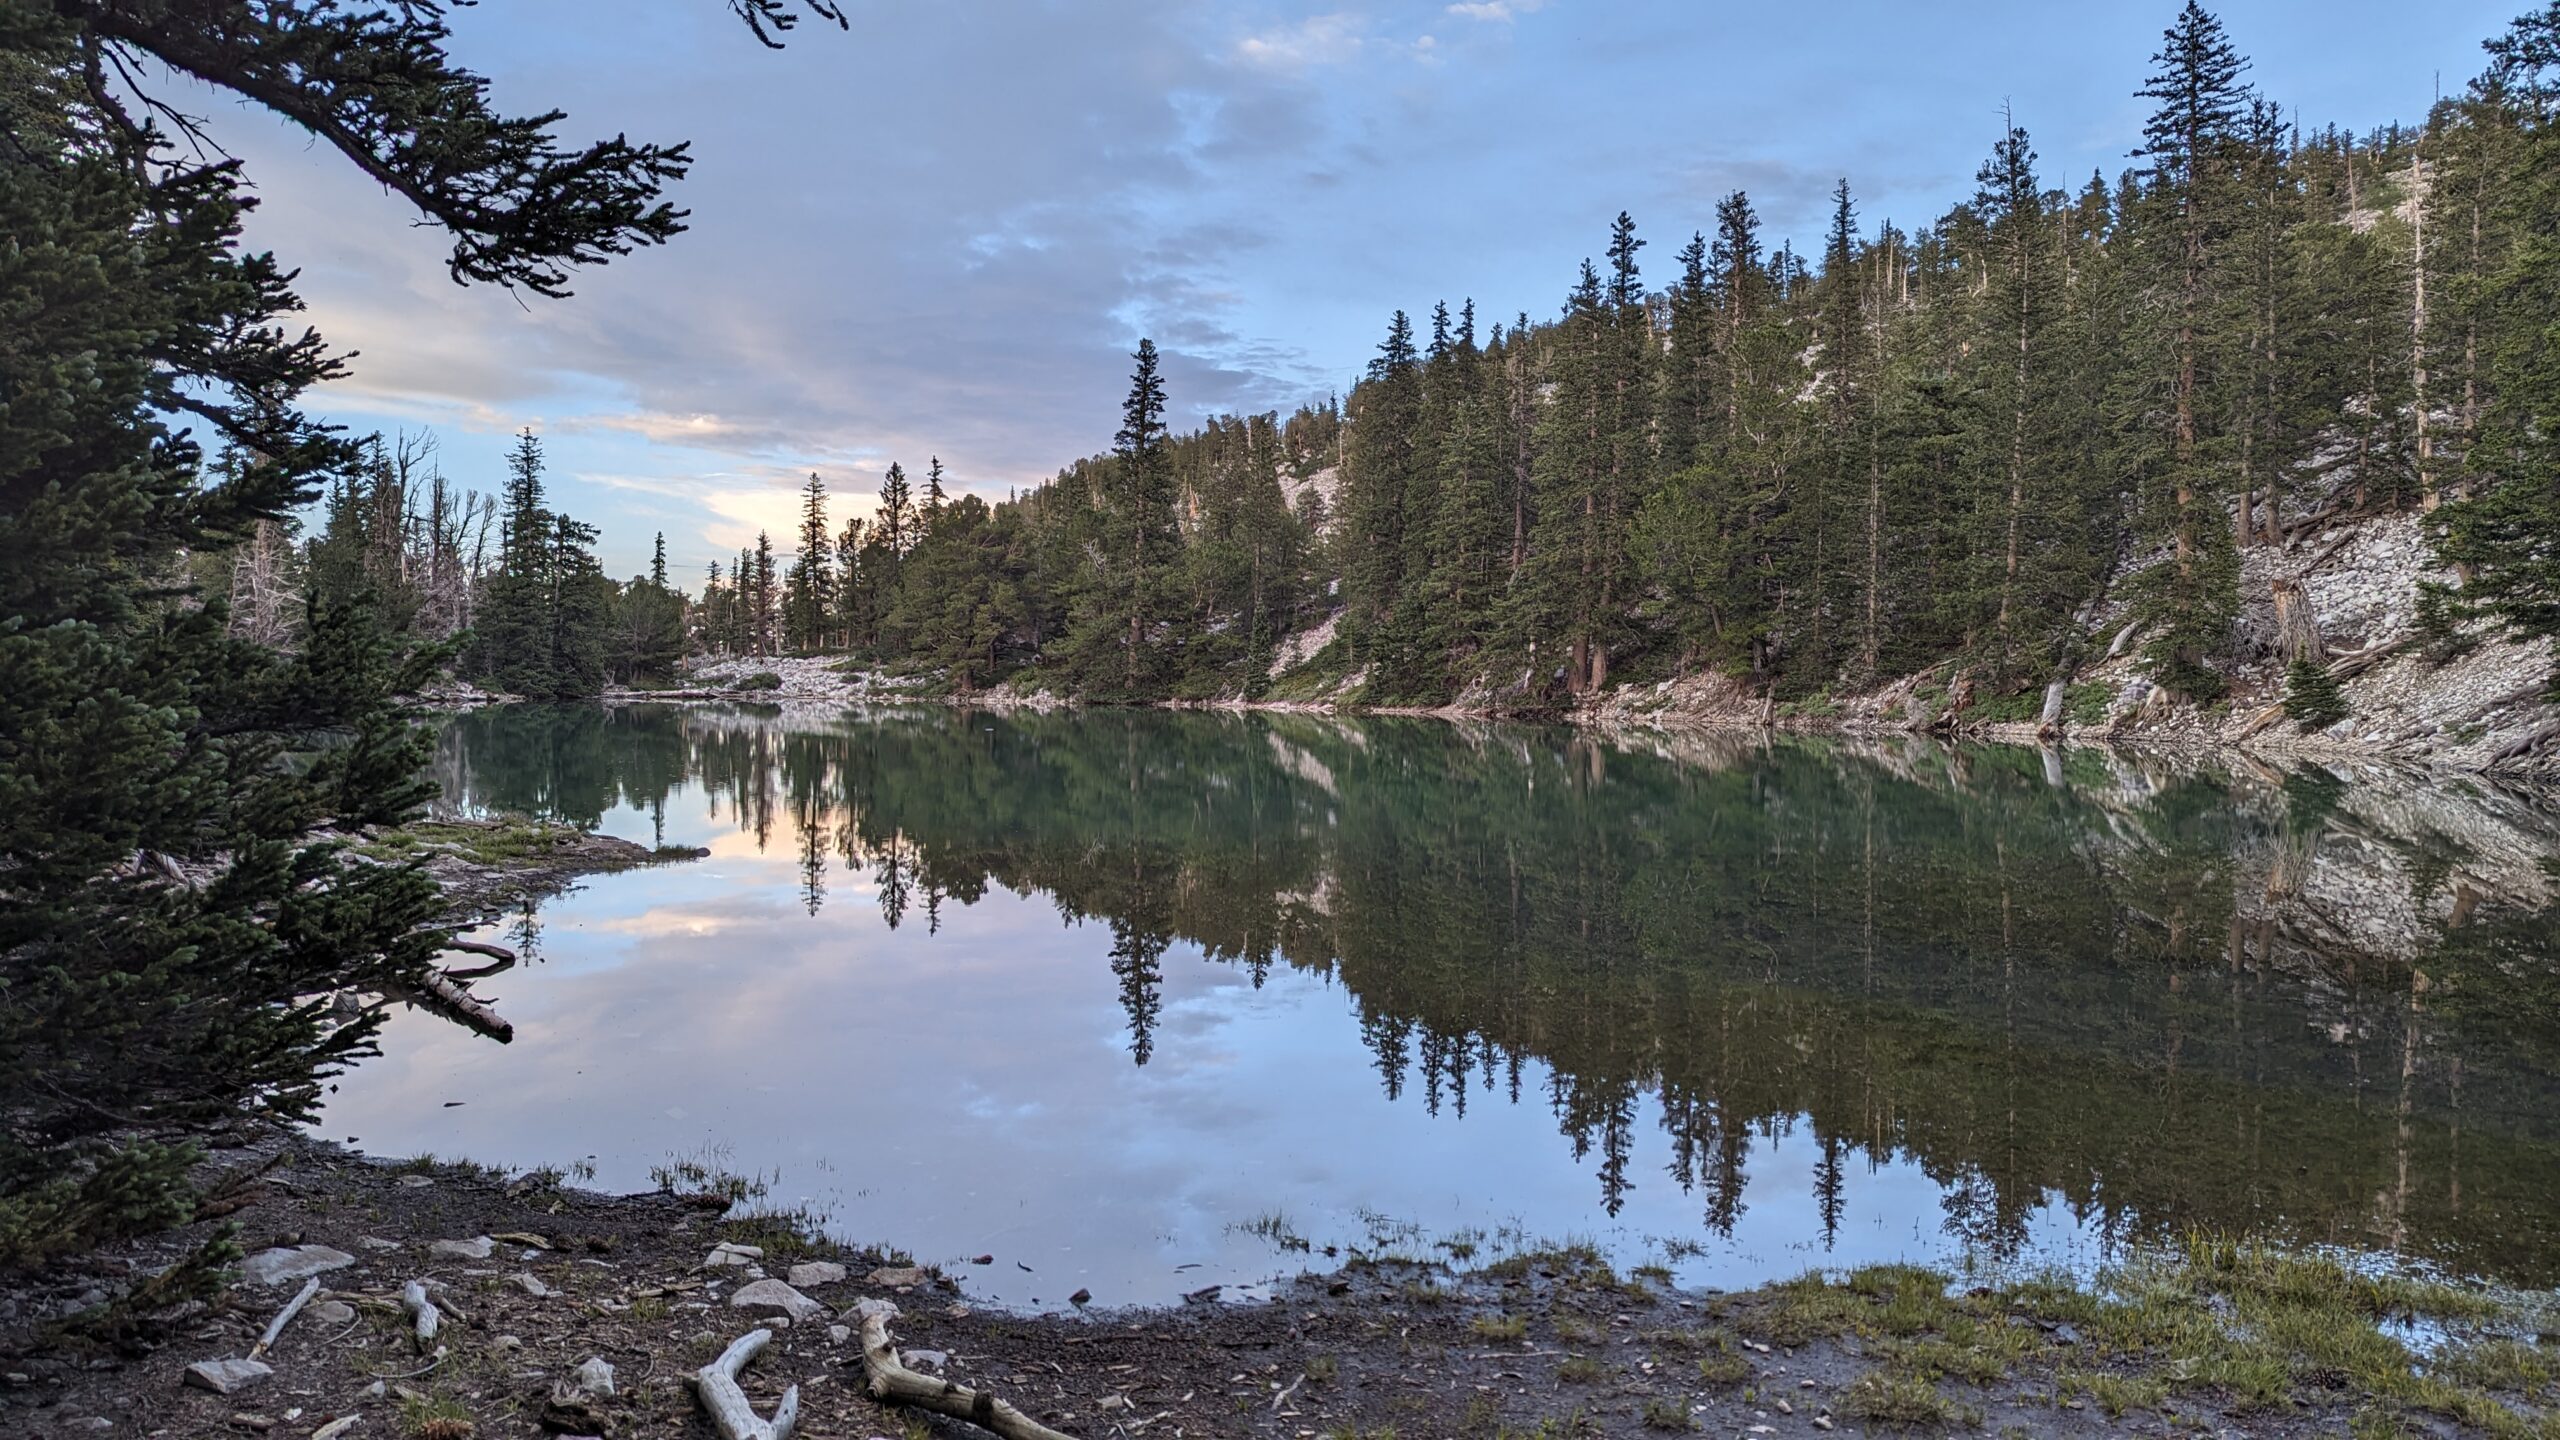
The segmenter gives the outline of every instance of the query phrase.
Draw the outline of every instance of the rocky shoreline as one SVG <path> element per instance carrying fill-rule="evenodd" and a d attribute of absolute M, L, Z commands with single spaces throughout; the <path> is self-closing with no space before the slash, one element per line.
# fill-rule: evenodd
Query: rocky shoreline
<path fill-rule="evenodd" d="M 2488 1341 L 2462 1389 L 2393 1391 L 2395 1370 L 2357 1380 L 2308 1365 L 2274 1392 L 2238 1373 L 2204 1382 L 2161 1346 L 2135 1346 L 2136 1310 L 2044 1281 L 1966 1290 L 1896 1266 L 1737 1294 L 1679 1291 L 1660 1273 L 1619 1274 L 1579 1246 L 1524 1251 L 1462 1269 L 1448 1256 L 1357 1255 L 1279 1286 L 1271 1302 L 1112 1310 L 1105 1296 L 1020 1314 L 971 1303 L 965 1282 L 974 1265 L 1016 1263 L 997 1254 L 940 1263 L 835 1243 L 710 1185 L 626 1197 L 583 1192 L 554 1171 L 508 1176 L 467 1166 L 369 1160 L 303 1136 L 263 1133 L 211 1154 L 219 1215 L 94 1260 L 98 1274 L 53 1279 L 101 1290 L 169 1263 L 231 1226 L 247 1254 L 231 1289 L 133 1331 L 118 1348 L 69 1342 L 42 1318 L 66 1303 L 41 1287 L 9 1298 L 0 1433 L 35 1435 L 711 1436 L 688 1377 L 753 1329 L 772 1336 L 739 1379 L 760 1415 L 796 1386 L 804 1436 L 984 1434 L 872 1399 L 858 1335 L 865 1315 L 886 1315 L 906 1367 L 994 1394 L 1067 1435 L 1464 1437 L 1849 1434 L 1981 1430 L 2004 1434 L 2335 1434 L 2377 1404 L 2422 1415 L 2439 1433 L 2528 1434 L 2552 1396 L 2548 1372 L 2510 1366 L 2503 1392 L 2485 1357 L 2551 1353 L 2551 1341 Z M 2305 1261 L 2282 1284 L 2337 1283 L 2353 1329 L 2399 1307 L 2479 1323 L 2488 1312 L 2468 1293 L 2417 1287 L 2360 1298 L 2346 1275 Z M 2238 1252 L 2188 1263 L 2247 1304 L 2253 1265 L 2294 1263 Z M 247 1359 L 276 1315 L 306 1286 L 314 1294 L 252 1364 Z M 435 1338 L 419 1342 L 412 1290 L 438 1309 Z"/>

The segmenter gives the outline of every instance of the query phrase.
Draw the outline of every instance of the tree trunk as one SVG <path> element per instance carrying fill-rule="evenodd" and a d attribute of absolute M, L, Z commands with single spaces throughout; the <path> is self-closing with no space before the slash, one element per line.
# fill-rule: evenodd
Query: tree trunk
<path fill-rule="evenodd" d="M 2328 657 L 2327 649 L 2305 588 L 2299 578 L 2281 577 L 2271 581 L 2279 655 L 2288 664 L 2307 658 L 2316 664 L 2326 664 Z"/>

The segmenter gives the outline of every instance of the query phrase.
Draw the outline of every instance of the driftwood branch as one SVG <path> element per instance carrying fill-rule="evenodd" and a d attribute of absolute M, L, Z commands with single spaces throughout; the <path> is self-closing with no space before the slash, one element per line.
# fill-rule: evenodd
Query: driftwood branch
<path fill-rule="evenodd" d="M 402 1308 L 412 1318 L 414 1347 L 424 1353 L 434 1342 L 441 1320 L 437 1307 L 428 1297 L 423 1282 L 412 1280 L 405 1285 L 402 1292 Z"/>
<path fill-rule="evenodd" d="M 1066 1435 L 1038 1423 L 1003 1400 L 944 1379 L 919 1374 L 903 1365 L 888 1331 L 886 1314 L 866 1314 L 862 1325 L 863 1357 L 870 1376 L 869 1392 L 876 1401 L 911 1406 L 971 1422 L 1006 1440 L 1072 1440 Z"/>
<path fill-rule="evenodd" d="M 445 952 L 485 956 L 492 962 L 485 965 L 465 967 L 443 967 L 442 972 L 448 979 L 459 981 L 474 980 L 505 971 L 518 963 L 517 953 L 506 947 L 484 942 L 455 939 L 446 942 L 442 948 Z"/>
<path fill-rule="evenodd" d="M 760 1327 L 747 1332 L 728 1346 L 719 1357 L 693 1374 L 691 1380 L 700 1403 L 723 1440 L 789 1440 L 798 1419 L 799 1397 L 797 1384 L 787 1387 L 770 1421 L 758 1417 L 735 1377 L 768 1345 L 773 1332 Z"/>
<path fill-rule="evenodd" d="M 321 1281 L 316 1276 L 307 1280 L 305 1284 L 271 1321 L 248 1353 L 247 1359 L 257 1360 L 273 1345 L 290 1323 L 321 1290 Z"/>

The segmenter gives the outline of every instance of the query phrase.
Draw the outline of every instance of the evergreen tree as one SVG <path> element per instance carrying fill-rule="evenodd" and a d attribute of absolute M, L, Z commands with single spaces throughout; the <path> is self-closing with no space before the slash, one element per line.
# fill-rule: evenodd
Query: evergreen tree
<path fill-rule="evenodd" d="M 826 514 L 824 482 L 814 470 L 802 490 L 802 514 L 798 537 L 798 547 L 788 573 L 784 606 L 784 627 L 789 648 L 805 652 L 823 649 L 835 609 L 832 531 Z"/>
<path fill-rule="evenodd" d="M 2156 630 L 2147 650 L 2162 685 L 2197 699 L 2218 695 L 2225 682 L 2205 661 L 2223 649 L 2236 608 L 2236 561 L 2220 508 L 2237 487 L 2235 469 L 2215 412 L 2232 377 L 2223 362 L 2231 329 L 2218 269 L 2243 196 L 2233 166 L 2248 95 L 2239 80 L 2247 68 L 2216 19 L 2189 0 L 2152 59 L 2158 67 L 2138 94 L 2158 105 L 2146 123 L 2142 157 L 2151 162 L 2135 221 L 2150 240 L 2158 298 L 2156 351 L 2165 382 L 2167 431 L 2150 466 L 2148 506 L 2152 531 L 2172 553 L 2145 577 L 2145 614 Z"/>
<path fill-rule="evenodd" d="M 319 336 L 300 328 L 288 269 L 238 244 L 248 185 L 237 162 L 171 146 L 156 117 L 177 115 L 147 88 L 172 71 L 288 116 L 422 210 L 451 236 L 454 278 L 559 295 L 572 269 L 673 237 L 682 218 L 658 193 L 685 168 L 684 150 L 615 142 L 562 150 L 550 115 L 514 119 L 491 110 L 484 82 L 450 61 L 439 7 L 207 6 L 92 0 L 76 5 L 0 7 L 7 143 L 0 145 L 0 310 L 11 316 L 0 367 L 0 798 L 0 1110 L 0 1267 L 21 1271 L 107 1239 L 190 1217 L 191 1132 L 248 1117 L 309 1120 L 330 1074 L 374 1047 L 379 1011 L 339 1018 L 311 998 L 347 990 L 397 993 L 419 982 L 446 940 L 435 883 L 418 867 L 353 863 L 343 833 L 407 818 L 425 798 L 423 740 L 391 699 L 442 657 L 432 649 L 403 658 L 364 593 L 311 597 L 292 653 L 232 634 L 222 594 L 190 594 L 183 561 L 215 560 L 336 484 L 354 484 L 366 458 L 297 408 L 302 392 L 346 372 Z M 177 1301 L 202 1288 L 224 1253 L 219 1241 L 138 1286 L 134 1300 Z M 244 457 L 226 474 L 207 475 L 200 434 Z"/>

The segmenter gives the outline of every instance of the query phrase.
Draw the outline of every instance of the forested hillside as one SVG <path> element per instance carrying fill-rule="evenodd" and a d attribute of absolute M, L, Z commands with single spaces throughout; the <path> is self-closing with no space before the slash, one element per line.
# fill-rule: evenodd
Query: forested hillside
<path fill-rule="evenodd" d="M 946 499 L 937 464 L 920 494 L 893 468 L 876 516 L 832 530 L 815 476 L 797 563 L 754 552 L 711 578 L 698 634 L 726 652 L 826 649 L 946 668 L 955 690 L 1000 681 L 1098 699 L 1316 696 L 1372 704 L 1560 708 L 1620 682 L 1722 673 L 1770 702 L 1810 707 L 1923 672 L 2001 712 L 2117 646 L 2168 696 L 2213 702 L 2240 661 L 2292 661 L 2295 711 L 2315 721 L 2336 703 L 2316 620 L 2284 593 L 2340 525 L 2420 514 L 2457 583 L 2429 586 L 2414 621 L 2439 657 L 2508 625 L 2538 636 L 2560 625 L 2560 472 L 2540 424 L 2560 377 L 2540 341 L 2560 308 L 2552 105 L 2560 7 L 2528 16 L 2491 43 L 2482 77 L 2412 126 L 2307 128 L 2264 93 L 2220 22 L 2190 3 L 2166 32 L 2140 93 L 2154 108 L 2122 175 L 2048 176 L 2023 124 L 1996 138 L 1971 195 L 1925 224 L 1870 223 L 1844 179 L 1821 255 L 1771 245 L 1746 193 L 1727 195 L 1707 228 L 1656 243 L 1622 214 L 1550 315 L 1488 322 L 1472 301 L 1393 318 L 1362 382 L 1340 401 L 1168 435 L 1153 346 L 1143 344 L 1116 448 L 1005 504 Z M 2277 611 L 2271 636 L 2241 631 L 2243 557 L 2261 552 L 2249 600 Z"/>

